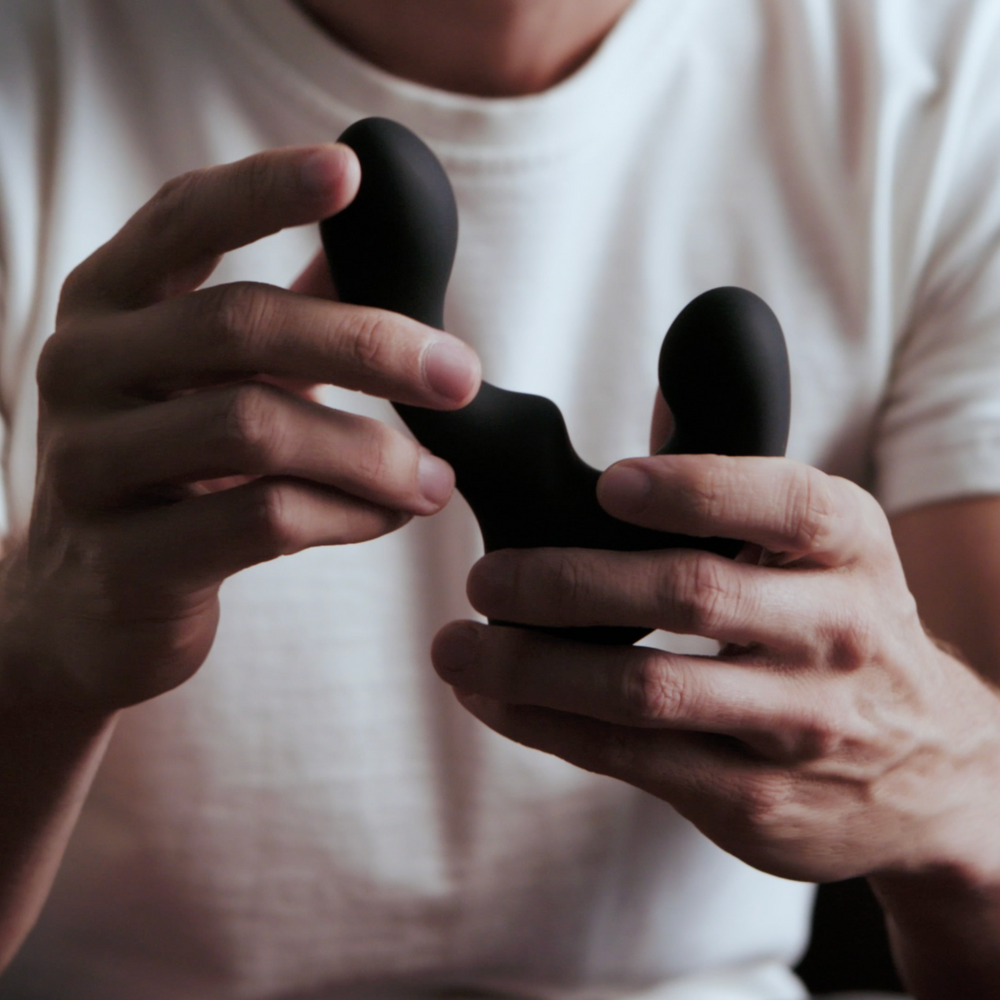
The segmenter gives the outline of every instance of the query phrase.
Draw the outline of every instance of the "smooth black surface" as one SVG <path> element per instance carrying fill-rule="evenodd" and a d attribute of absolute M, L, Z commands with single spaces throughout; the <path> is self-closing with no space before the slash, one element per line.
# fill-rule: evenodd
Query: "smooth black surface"
<path fill-rule="evenodd" d="M 331 273 L 342 301 L 382 308 L 406 315 L 428 325 L 442 329 L 444 300 L 454 258 L 458 232 L 457 210 L 450 183 L 434 153 L 411 131 L 388 119 L 368 118 L 349 127 L 338 139 L 355 150 L 362 167 L 362 182 L 354 201 L 337 215 L 321 222 L 320 230 Z"/>
<path fill-rule="evenodd" d="M 484 382 L 475 400 L 459 411 L 443 412 L 397 404 L 396 409 L 420 442 L 454 466 L 457 484 L 479 521 L 487 551 L 510 547 L 569 546 L 632 551 L 691 546 L 733 556 L 741 543 L 723 539 L 699 539 L 650 531 L 610 517 L 597 503 L 595 489 L 600 473 L 576 455 L 558 406 L 543 397 L 505 390 Z M 443 304 L 457 241 L 457 213 L 450 183 L 437 158 L 413 133 L 393 121 L 371 117 L 351 126 L 339 139 L 356 150 L 362 169 L 361 188 L 351 207 L 321 223 L 322 238 L 335 285 L 343 301 L 397 311 L 443 329 Z M 704 293 L 683 309 L 664 340 L 659 363 L 660 383 L 677 428 L 661 452 L 782 455 L 787 441 L 790 397 L 788 363 L 783 335 L 775 315 L 760 298 L 741 288 L 721 288 Z M 552 629 L 557 634 L 601 642 L 635 642 L 649 632 L 645 628 Z"/>
<path fill-rule="evenodd" d="M 893 963 L 883 914 L 866 880 L 861 877 L 820 886 L 814 911 L 811 941 L 808 951 L 796 970 L 813 994 L 847 990 L 878 990 L 901 993 L 903 988 Z"/>

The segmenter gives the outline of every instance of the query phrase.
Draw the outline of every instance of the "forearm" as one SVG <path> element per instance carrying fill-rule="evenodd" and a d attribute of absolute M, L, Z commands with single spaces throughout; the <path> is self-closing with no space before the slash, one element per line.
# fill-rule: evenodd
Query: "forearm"
<path fill-rule="evenodd" d="M 46 897 L 114 725 L 114 713 L 74 711 L 70 706 L 57 706 L 43 701 L 33 704 L 18 695 L 26 687 L 17 680 L 32 667 L 30 654 L 15 652 L 17 628 L 12 625 L 10 611 L 17 602 L 9 587 L 2 586 L 0 600 L 0 971 L 9 963 L 36 920 Z M 0 583 L 9 583 L 13 564 L 10 557 L 0 562 Z"/>
<path fill-rule="evenodd" d="M 961 790 L 952 803 L 939 799 L 938 808 L 948 814 L 950 805 L 977 803 L 978 809 L 967 810 L 946 839 L 941 862 L 932 869 L 911 873 L 874 875 L 869 880 L 884 910 L 897 969 L 915 1000 L 993 1000 L 1000 995 L 1000 849 L 995 830 L 1000 829 L 1000 800 L 995 793 L 1000 786 L 1000 763 L 993 754 L 991 767 L 985 768 L 986 783 L 971 782 L 959 772 L 952 777 L 952 786 Z"/>
<path fill-rule="evenodd" d="M 44 712 L 5 714 L 0 710 L 0 857 L 0 970 L 9 963 L 36 920 L 48 892 L 113 728 L 115 718 Z"/>
<path fill-rule="evenodd" d="M 911 991 L 921 1000 L 961 997 L 968 1000 L 1000 997 L 1000 859 L 996 831 L 1000 829 L 1000 762 L 995 761 L 993 784 L 970 789 L 969 797 L 983 817 L 977 836 L 966 822 L 967 835 L 959 854 L 976 860 L 953 865 L 935 876 L 872 878 L 872 884 L 884 907 L 897 961 Z M 908 584 L 918 603 L 922 619 L 935 636 L 953 646 L 974 669 L 996 686 L 1000 680 L 1000 628 L 996 613 L 996 597 L 1000 590 L 1000 497 L 969 497 L 908 511 L 893 518 L 892 530 L 905 568 Z"/>

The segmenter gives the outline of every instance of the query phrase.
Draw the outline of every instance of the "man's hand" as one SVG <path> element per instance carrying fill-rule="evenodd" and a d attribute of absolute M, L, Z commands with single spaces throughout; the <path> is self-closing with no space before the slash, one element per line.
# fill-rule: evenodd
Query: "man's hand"
<path fill-rule="evenodd" d="M 41 397 L 36 495 L 28 536 L 17 541 L 0 569 L 0 704 L 5 712 L 38 705 L 102 713 L 140 701 L 177 685 L 199 668 L 215 636 L 220 581 L 247 566 L 313 546 L 363 542 L 399 527 L 415 514 L 432 514 L 445 504 L 454 488 L 452 470 L 406 436 L 378 422 L 321 406 L 301 390 L 312 383 L 329 383 L 416 405 L 452 409 L 470 400 L 478 385 L 478 359 L 461 341 L 402 317 L 330 301 L 320 262 L 309 269 L 292 290 L 247 283 L 198 290 L 222 254 L 286 227 L 310 223 L 340 210 L 354 198 L 360 176 L 356 157 L 343 145 L 275 150 L 235 163 L 182 176 L 169 183 L 110 240 L 72 273 L 64 286 L 56 331 L 44 350 L 38 374 Z"/>
<path fill-rule="evenodd" d="M 681 656 L 643 647 L 613 648 L 572 643 L 534 631 L 454 622 L 439 633 L 433 651 L 435 665 L 466 707 L 496 731 L 591 770 L 618 777 L 669 801 L 719 845 L 760 869 L 791 878 L 822 881 L 873 873 L 913 874 L 957 870 L 984 883 L 1000 884 L 1000 699 L 992 687 L 928 637 L 916 613 L 884 514 L 871 496 L 848 482 L 785 459 L 673 456 L 629 460 L 604 473 L 597 492 L 602 505 L 614 516 L 658 530 L 743 539 L 748 546 L 736 562 L 696 550 L 630 553 L 551 549 L 493 552 L 472 569 L 469 595 L 476 609 L 497 619 L 549 626 L 634 625 L 707 636 L 723 644 L 718 657 Z"/>

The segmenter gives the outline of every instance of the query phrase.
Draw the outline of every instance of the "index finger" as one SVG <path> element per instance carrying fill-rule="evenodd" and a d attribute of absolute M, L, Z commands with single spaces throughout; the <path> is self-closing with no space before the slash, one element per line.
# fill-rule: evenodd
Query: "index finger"
<path fill-rule="evenodd" d="M 44 357 L 38 372 L 45 399 L 57 405 L 89 407 L 99 398 L 120 402 L 120 396 L 154 398 L 184 390 L 266 376 L 306 384 L 330 384 L 413 405 L 450 409 L 468 402 L 479 383 L 479 362 L 474 352 L 459 339 L 399 314 L 308 297 L 272 286 L 247 282 L 216 286 L 174 298 L 142 311 L 102 317 L 99 327 L 84 337 L 56 332 L 48 342 L 60 348 Z"/>
<path fill-rule="evenodd" d="M 612 516 L 653 529 L 695 536 L 732 538 L 759 545 L 785 563 L 805 558 L 824 565 L 844 565 L 859 556 L 891 547 L 887 519 L 874 497 L 852 483 L 791 459 L 702 455 L 673 455 L 631 459 L 615 464 L 601 476 L 597 490 L 598 501 Z"/>
<path fill-rule="evenodd" d="M 138 210 L 118 233 L 75 270 L 64 287 L 63 302 L 85 307 L 140 308 L 198 287 L 208 277 L 222 254 L 289 227 L 314 222 L 339 211 L 352 201 L 360 180 L 360 168 L 355 153 L 342 143 L 269 150 L 229 164 L 192 171 L 165 183 L 151 200 Z"/>

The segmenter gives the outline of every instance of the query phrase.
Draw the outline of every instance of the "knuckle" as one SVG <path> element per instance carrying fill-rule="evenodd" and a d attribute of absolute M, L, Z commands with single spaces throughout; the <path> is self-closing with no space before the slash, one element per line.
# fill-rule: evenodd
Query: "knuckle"
<path fill-rule="evenodd" d="M 837 754 L 842 748 L 845 742 L 845 736 L 832 721 L 822 712 L 815 710 L 811 714 L 800 720 L 795 741 L 788 754 L 789 758 L 797 763 L 825 760 Z"/>
<path fill-rule="evenodd" d="M 282 451 L 285 435 L 280 407 L 276 405 L 275 394 L 263 383 L 249 382 L 234 388 L 229 395 L 225 405 L 222 420 L 222 433 L 227 450 L 235 451 L 244 466 L 243 471 L 249 474 L 261 474 L 270 470 Z"/>
<path fill-rule="evenodd" d="M 856 670 L 879 659 L 879 630 L 867 615 L 847 614 L 847 621 L 834 624 L 826 640 L 827 664 L 834 671 L 844 673 Z"/>
<path fill-rule="evenodd" d="M 71 335 L 65 332 L 58 331 L 49 337 L 42 348 L 36 370 L 36 379 L 40 397 L 43 401 L 52 402 L 62 398 L 73 381 L 72 374 L 75 367 L 75 352 L 73 348 Z"/>
<path fill-rule="evenodd" d="M 356 445 L 354 471 L 360 485 L 370 490 L 382 492 L 398 483 L 401 478 L 401 470 L 407 470 L 411 485 L 415 491 L 417 476 L 417 457 L 405 454 L 407 449 L 401 440 L 386 426 L 376 421 L 367 421 L 358 425 L 356 432 Z"/>
<path fill-rule="evenodd" d="M 268 557 L 274 557 L 296 553 L 303 546 L 298 532 L 293 489 L 289 484 L 276 481 L 262 481 L 252 493 L 250 516 L 253 532 Z"/>
<path fill-rule="evenodd" d="M 623 696 L 627 717 L 636 721 L 659 722 L 683 718 L 689 704 L 689 697 L 682 684 L 666 670 L 657 657 L 648 657 L 623 672 Z"/>
<path fill-rule="evenodd" d="M 81 321 L 64 321 L 46 340 L 40 352 L 35 371 L 35 379 L 40 401 L 57 409 L 61 406 L 81 405 L 88 406 L 94 404 L 95 372 L 101 367 L 94 359 L 102 350 L 102 345 L 95 346 L 94 338 L 87 336 L 86 324 Z"/>
<path fill-rule="evenodd" d="M 697 522 L 705 520 L 713 521 L 724 515 L 732 488 L 726 471 L 720 463 L 713 462 L 690 469 L 679 491 L 679 500 L 690 516 Z"/>
<path fill-rule="evenodd" d="M 61 288 L 57 312 L 58 323 L 62 325 L 67 315 L 71 313 L 75 303 L 85 296 L 87 288 L 91 281 L 92 263 L 95 255 L 92 255 L 72 269 L 65 279 Z"/>
<path fill-rule="evenodd" d="M 757 836 L 768 835 L 784 831 L 792 819 L 793 789 L 789 778 L 782 774 L 773 772 L 749 775 L 741 786 L 738 798 L 738 813 L 746 824 Z"/>
<path fill-rule="evenodd" d="M 679 579 L 669 584 L 668 600 L 672 597 L 676 607 L 677 629 L 688 634 L 707 634 L 715 630 L 724 621 L 724 612 L 731 596 L 718 560 L 705 555 L 699 555 L 679 563 L 677 569 Z"/>
<path fill-rule="evenodd" d="M 784 529 L 795 550 L 801 552 L 813 552 L 823 549 L 828 543 L 832 534 L 837 508 L 830 478 L 816 469 L 806 466 L 796 466 L 787 493 Z"/>
<path fill-rule="evenodd" d="M 362 372 L 383 372 L 390 369 L 393 354 L 394 334 L 389 319 L 378 313 L 366 311 L 357 315 L 356 319 L 348 333 L 347 341 L 348 359 L 352 366 Z"/>
<path fill-rule="evenodd" d="M 203 174 L 205 170 L 194 170 L 174 177 L 163 183 L 152 198 L 145 206 L 146 222 L 153 231 L 165 231 L 169 234 L 189 212 Z"/>
<path fill-rule="evenodd" d="M 561 620 L 574 621 L 579 608 L 589 607 L 593 581 L 592 573 L 582 560 L 567 552 L 555 550 L 555 560 L 550 563 L 546 561 L 538 580 L 534 582 L 534 587 L 538 589 L 537 600 L 542 601 L 547 593 L 554 599 L 554 611 Z"/>
<path fill-rule="evenodd" d="M 86 489 L 89 478 L 95 468 L 94 456 L 86 456 L 82 454 L 74 435 L 61 431 L 50 433 L 39 453 L 40 486 L 47 483 L 57 498 L 64 503 L 76 500 Z"/>
<path fill-rule="evenodd" d="M 272 304 L 265 288 L 251 282 L 238 282 L 220 286 L 212 291 L 211 310 L 215 336 L 220 350 L 241 354 L 253 355 L 266 334 L 271 320 Z"/>
<path fill-rule="evenodd" d="M 162 183 L 148 205 L 154 209 L 164 209 L 173 212 L 179 204 L 184 204 L 190 196 L 192 189 L 197 182 L 198 177 L 202 174 L 203 170 L 193 170 L 175 176 Z"/>

